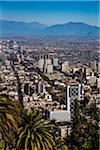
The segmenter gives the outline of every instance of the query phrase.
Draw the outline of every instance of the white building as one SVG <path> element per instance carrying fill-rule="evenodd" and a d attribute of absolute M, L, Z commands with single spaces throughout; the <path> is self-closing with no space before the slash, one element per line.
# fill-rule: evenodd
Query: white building
<path fill-rule="evenodd" d="M 45 93 L 45 85 L 43 83 L 39 82 L 37 86 L 37 92 L 40 93 Z"/>
<path fill-rule="evenodd" d="M 66 62 L 62 63 L 62 72 L 64 72 L 68 71 L 68 61 L 64 61 Z"/>
<path fill-rule="evenodd" d="M 44 59 L 39 59 L 38 64 L 39 69 L 42 71 L 43 71 L 44 63 Z"/>
<path fill-rule="evenodd" d="M 49 58 L 47 59 L 45 59 L 45 64 L 47 65 L 52 64 L 52 60 Z"/>
<path fill-rule="evenodd" d="M 53 65 L 52 64 L 48 64 L 47 67 L 47 74 L 49 74 L 53 73 Z"/>
<path fill-rule="evenodd" d="M 89 65 L 92 70 L 96 70 L 96 61 L 90 61 L 90 64 Z"/>
<path fill-rule="evenodd" d="M 66 110 L 53 110 L 55 111 L 50 111 L 50 119 L 52 120 L 56 120 L 56 122 L 70 122 L 70 115 L 68 111 Z"/>
<path fill-rule="evenodd" d="M 53 66 L 56 67 L 58 66 L 58 58 L 53 58 Z"/>
<path fill-rule="evenodd" d="M 99 59 L 98 66 L 98 72 L 100 75 L 100 61 Z"/>
<path fill-rule="evenodd" d="M 97 88 L 100 88 L 100 77 L 98 78 L 97 79 Z"/>
<path fill-rule="evenodd" d="M 81 84 L 77 84 L 79 85 L 68 85 L 66 88 L 66 108 L 70 115 L 71 122 L 72 120 L 73 122 L 74 113 L 75 101 L 76 101 L 80 100 L 81 96 L 81 92 L 82 92 L 81 88 Z"/>

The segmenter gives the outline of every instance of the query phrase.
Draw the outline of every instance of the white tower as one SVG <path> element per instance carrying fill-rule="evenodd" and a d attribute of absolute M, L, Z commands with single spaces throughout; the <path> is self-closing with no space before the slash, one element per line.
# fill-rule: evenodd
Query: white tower
<path fill-rule="evenodd" d="M 43 71 L 44 63 L 44 59 L 42 57 L 40 60 L 39 58 L 38 65 L 39 69 L 42 71 Z"/>
<path fill-rule="evenodd" d="M 62 72 L 66 72 L 68 69 L 68 61 L 64 61 L 66 62 L 62 63 Z"/>
<path fill-rule="evenodd" d="M 66 89 L 66 108 L 70 115 L 70 120 L 73 121 L 74 115 L 74 111 L 75 103 L 76 99 L 77 101 L 80 100 L 81 94 L 81 85 L 79 84 L 77 85 L 68 85 Z"/>
<path fill-rule="evenodd" d="M 53 58 L 53 66 L 56 67 L 58 66 L 58 58 Z"/>
<path fill-rule="evenodd" d="M 47 74 L 49 74 L 53 73 L 53 65 L 52 64 L 48 64 L 47 67 Z"/>

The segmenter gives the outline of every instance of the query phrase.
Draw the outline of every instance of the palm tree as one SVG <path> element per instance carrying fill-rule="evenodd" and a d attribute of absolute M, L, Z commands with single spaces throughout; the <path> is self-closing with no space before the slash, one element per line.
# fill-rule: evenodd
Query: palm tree
<path fill-rule="evenodd" d="M 55 145 L 54 139 L 53 138 L 53 134 L 51 132 L 52 128 L 53 130 L 53 125 L 48 121 L 44 120 L 41 114 L 37 114 L 37 112 L 31 112 L 33 111 L 29 112 L 28 112 L 24 118 L 22 122 L 22 124 L 19 130 L 19 135 L 17 145 L 17 150 L 53 150 L 53 148 Z"/>
<path fill-rule="evenodd" d="M 18 126 L 17 127 L 18 123 L 18 122 L 20 119 L 19 111 L 20 113 L 17 103 L 12 101 L 11 97 L 10 97 L 7 95 L 0 95 L 0 138 L 3 140 L 4 144 L 4 150 L 6 149 L 8 144 L 9 144 L 11 137 L 12 133 L 13 133 L 17 130 Z"/>

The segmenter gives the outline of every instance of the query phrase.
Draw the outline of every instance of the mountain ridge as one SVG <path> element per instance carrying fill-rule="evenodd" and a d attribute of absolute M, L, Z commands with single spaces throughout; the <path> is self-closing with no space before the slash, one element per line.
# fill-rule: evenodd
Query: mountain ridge
<path fill-rule="evenodd" d="M 98 37 L 99 35 L 100 27 L 90 25 L 85 23 L 79 22 L 70 22 L 62 24 L 56 24 L 48 26 L 44 24 L 38 23 L 40 22 L 35 21 L 28 23 L 19 21 L 1 20 L 0 21 L 0 33 L 1 37 L 3 35 L 50 35 L 54 36 L 53 35 L 57 36 L 61 35 L 59 36 L 83 36 Z"/>

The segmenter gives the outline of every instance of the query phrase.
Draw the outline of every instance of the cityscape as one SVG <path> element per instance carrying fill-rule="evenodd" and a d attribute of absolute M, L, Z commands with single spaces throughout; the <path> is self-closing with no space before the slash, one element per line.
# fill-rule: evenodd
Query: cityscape
<path fill-rule="evenodd" d="M 99 150 L 99 139 L 100 133 L 99 129 L 100 125 L 99 119 L 100 101 L 100 60 L 99 37 L 100 28 L 98 24 L 98 8 L 99 3 L 94 1 L 84 2 L 52 2 L 24 2 L 1 2 L 1 8 L 4 9 L 4 16 L 2 9 L 2 14 L 0 18 L 0 150 Z M 55 22 L 54 18 L 50 19 L 50 13 L 58 13 L 58 7 L 62 14 L 62 8 L 64 9 L 64 13 L 69 12 L 68 6 L 72 7 L 74 14 L 76 10 L 82 13 L 90 15 L 88 20 L 89 22 L 82 20 L 65 20 L 58 24 L 58 22 L 62 16 L 59 15 L 59 19 Z M 44 22 L 35 20 L 32 22 L 26 19 L 26 23 L 23 13 L 32 13 L 32 10 L 31 4 L 37 5 L 33 9 L 37 12 L 36 19 L 40 14 L 40 18 L 47 10 L 48 24 Z M 16 14 L 16 21 L 14 16 L 9 17 L 12 13 L 15 8 L 14 14 Z M 84 5 L 89 11 L 79 8 Z M 92 23 L 91 15 L 95 15 L 94 19 Z M 86 7 L 91 4 L 91 9 Z M 22 15 L 24 19 L 20 20 Z M 86 18 L 85 14 L 82 18 Z M 20 15 L 20 10 L 23 14 Z M 54 4 L 52 8 L 50 5 Z M 19 14 L 19 21 L 17 19 Z M 21 8 L 23 4 L 23 8 Z M 56 12 L 54 10 L 55 7 Z"/>

